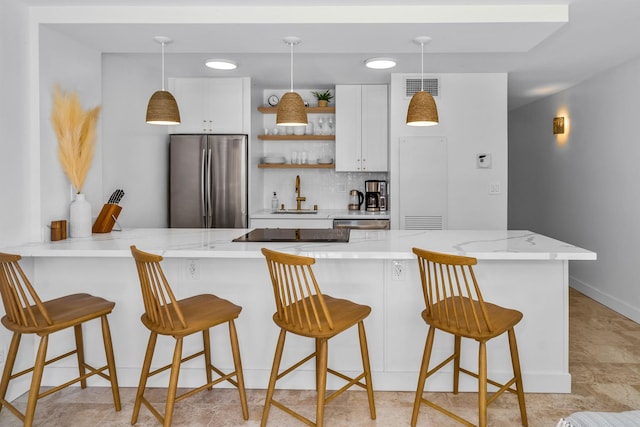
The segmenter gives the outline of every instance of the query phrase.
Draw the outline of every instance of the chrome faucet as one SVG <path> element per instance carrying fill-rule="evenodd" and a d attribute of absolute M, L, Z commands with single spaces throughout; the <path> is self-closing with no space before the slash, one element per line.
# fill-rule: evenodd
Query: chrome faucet
<path fill-rule="evenodd" d="M 296 210 L 301 210 L 301 202 L 306 201 L 306 197 L 301 197 L 300 192 L 301 194 L 301 188 L 300 179 L 299 175 L 296 176 L 295 187 L 295 191 L 297 195 L 296 198 Z"/>

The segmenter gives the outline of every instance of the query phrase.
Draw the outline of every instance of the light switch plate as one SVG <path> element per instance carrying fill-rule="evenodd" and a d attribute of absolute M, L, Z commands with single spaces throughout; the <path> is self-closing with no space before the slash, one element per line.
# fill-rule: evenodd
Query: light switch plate
<path fill-rule="evenodd" d="M 479 153 L 481 154 L 477 154 L 476 160 L 477 166 L 477 168 L 491 168 L 492 166 L 492 159 L 491 154 L 485 153 Z"/>
<path fill-rule="evenodd" d="M 495 181 L 489 183 L 489 194 L 492 195 L 496 195 L 501 193 L 501 189 L 500 182 Z"/>

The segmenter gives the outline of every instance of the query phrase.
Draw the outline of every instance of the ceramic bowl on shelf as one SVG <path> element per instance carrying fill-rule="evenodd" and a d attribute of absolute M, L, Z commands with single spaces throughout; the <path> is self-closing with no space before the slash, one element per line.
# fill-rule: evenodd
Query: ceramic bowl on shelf
<path fill-rule="evenodd" d="M 273 153 L 266 155 L 263 159 L 263 163 L 268 164 L 281 164 L 285 163 L 285 156 L 279 153 Z"/>

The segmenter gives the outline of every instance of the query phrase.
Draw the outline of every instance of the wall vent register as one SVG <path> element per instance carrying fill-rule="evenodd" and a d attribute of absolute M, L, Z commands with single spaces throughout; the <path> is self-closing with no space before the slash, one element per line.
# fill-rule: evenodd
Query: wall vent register
<path fill-rule="evenodd" d="M 420 92 L 422 87 L 420 78 L 405 78 L 405 98 L 412 98 L 416 92 Z M 439 78 L 424 78 L 424 91 L 430 93 L 434 98 L 439 96 Z"/>

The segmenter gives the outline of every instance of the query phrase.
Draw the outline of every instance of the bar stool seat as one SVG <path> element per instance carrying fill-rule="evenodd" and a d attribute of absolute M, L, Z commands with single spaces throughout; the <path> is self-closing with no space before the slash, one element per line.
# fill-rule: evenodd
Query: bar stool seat
<path fill-rule="evenodd" d="M 27 426 L 32 426 L 38 400 L 71 385 L 79 382 L 82 388 L 86 388 L 86 379 L 97 374 L 110 382 L 116 411 L 121 410 L 121 405 L 111 337 L 107 316 L 112 312 L 116 303 L 84 293 L 65 296 L 42 302 L 38 295 L 19 265 L 20 255 L 0 253 L 0 292 L 6 313 L 1 320 L 2 324 L 13 333 L 0 385 L 0 409 L 5 406 Z M 100 319 L 101 323 L 106 361 L 106 365 L 97 368 L 90 365 L 85 361 L 82 324 L 95 319 Z M 76 354 L 78 365 L 78 376 L 60 385 L 41 392 L 41 382 L 45 366 Z M 32 367 L 14 374 L 13 370 L 22 334 L 34 334 L 40 337 L 36 358 Z M 10 381 L 29 373 L 33 373 L 25 413 L 21 412 L 5 399 Z M 61 355 L 47 359 L 47 351 L 50 334 L 72 327 L 74 328 L 75 342 L 75 349 Z"/>
<path fill-rule="evenodd" d="M 226 300 L 210 294 L 203 294 L 182 299 L 178 301 L 180 309 L 184 315 L 185 326 L 181 325 L 172 304 L 167 304 L 167 310 L 171 315 L 172 321 L 164 325 L 156 325 L 145 312 L 141 317 L 142 323 L 149 329 L 153 329 L 160 335 L 186 336 L 218 325 L 227 322 L 227 319 L 236 319 L 243 308 Z"/>

